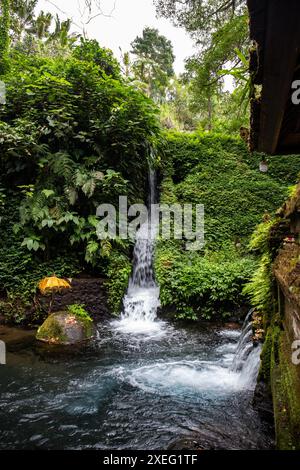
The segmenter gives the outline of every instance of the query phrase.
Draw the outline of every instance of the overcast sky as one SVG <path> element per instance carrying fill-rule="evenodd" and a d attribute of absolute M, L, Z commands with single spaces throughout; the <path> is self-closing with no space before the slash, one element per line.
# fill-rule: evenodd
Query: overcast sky
<path fill-rule="evenodd" d="M 175 70 L 178 74 L 184 70 L 184 59 L 194 53 L 192 41 L 183 29 L 174 27 L 170 21 L 156 17 L 155 7 L 152 0 L 101 0 L 102 10 L 108 17 L 101 15 L 91 20 L 89 24 L 85 26 L 89 37 L 97 39 L 101 45 L 112 49 L 116 56 L 120 58 L 119 46 L 125 52 L 130 50 L 130 43 L 134 40 L 136 36 L 141 34 L 145 26 L 155 27 L 173 43 L 175 55 L 176 55 Z M 48 11 L 52 13 L 58 13 L 61 18 L 67 17 L 71 17 L 78 26 L 74 26 L 74 30 L 80 31 L 81 21 L 86 22 L 89 15 L 85 14 L 82 19 L 79 10 L 79 5 L 84 5 L 84 0 L 39 0 L 38 9 Z M 99 12 L 95 9 L 93 13 L 95 15 Z"/>

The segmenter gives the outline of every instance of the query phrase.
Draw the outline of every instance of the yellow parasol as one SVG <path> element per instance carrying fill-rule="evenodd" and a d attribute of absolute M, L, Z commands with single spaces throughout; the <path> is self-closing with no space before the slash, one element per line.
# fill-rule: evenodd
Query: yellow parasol
<path fill-rule="evenodd" d="M 50 276 L 52 277 L 47 277 L 40 281 L 38 285 L 39 288 L 42 294 L 45 295 L 55 292 L 59 292 L 62 290 L 66 289 L 71 288 L 71 285 L 66 280 L 62 279 L 59 278 L 55 276 Z"/>
<path fill-rule="evenodd" d="M 51 308 L 53 303 L 55 293 L 60 292 L 65 289 L 70 289 L 71 287 L 70 283 L 63 279 L 59 278 L 54 275 L 50 277 L 47 277 L 41 280 L 38 285 L 39 289 L 43 296 L 44 295 L 51 294 L 51 300 L 49 306 L 49 313 L 51 312 Z"/>

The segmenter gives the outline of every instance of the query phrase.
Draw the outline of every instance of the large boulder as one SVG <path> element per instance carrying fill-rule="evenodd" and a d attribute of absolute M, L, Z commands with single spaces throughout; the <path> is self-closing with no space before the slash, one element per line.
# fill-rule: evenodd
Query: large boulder
<path fill-rule="evenodd" d="M 65 345 L 70 345 L 80 343 L 91 339 L 94 334 L 94 327 L 93 322 L 89 319 L 80 317 L 68 312 L 60 311 L 62 312 L 57 312 L 50 315 L 39 328 L 36 335 L 37 340 L 52 344 Z"/>

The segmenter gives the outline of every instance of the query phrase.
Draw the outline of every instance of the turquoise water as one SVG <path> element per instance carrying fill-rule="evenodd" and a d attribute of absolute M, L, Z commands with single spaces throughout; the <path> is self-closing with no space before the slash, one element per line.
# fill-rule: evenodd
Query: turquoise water
<path fill-rule="evenodd" d="M 164 323 L 147 335 L 143 334 L 127 334 L 116 328 L 116 323 L 98 326 L 98 339 L 90 346 L 71 354 L 66 351 L 55 352 L 35 343 L 8 354 L 8 365 L 0 367 L 0 449 L 167 449 L 170 444 L 180 437 L 196 435 L 208 446 L 232 449 L 266 449 L 272 446 L 269 430 L 252 406 L 253 390 L 239 372 L 233 372 L 231 368 L 240 332 L 224 330 L 215 327 L 203 328 L 174 326 Z"/>

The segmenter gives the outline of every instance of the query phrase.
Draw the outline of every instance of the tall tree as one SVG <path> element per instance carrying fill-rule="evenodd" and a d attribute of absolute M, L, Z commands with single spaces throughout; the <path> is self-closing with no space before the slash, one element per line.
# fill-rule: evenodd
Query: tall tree
<path fill-rule="evenodd" d="M 38 39 L 42 39 L 48 37 L 49 37 L 50 32 L 50 28 L 53 18 L 52 14 L 48 12 L 48 13 L 41 11 L 38 16 L 32 23 L 32 27 L 30 28 L 30 32 L 34 34 Z"/>
<path fill-rule="evenodd" d="M 176 25 L 184 27 L 189 32 L 200 42 L 207 45 L 212 33 L 231 18 L 245 8 L 246 4 L 246 0 L 153 0 L 159 15 L 167 18 L 171 18 Z"/>
<path fill-rule="evenodd" d="M 166 89 L 170 78 L 174 75 L 173 65 L 175 58 L 172 43 L 164 36 L 159 34 L 157 29 L 146 27 L 141 37 L 137 37 L 132 43 L 132 53 L 135 57 L 133 68 L 136 78 L 147 84 L 148 94 L 157 101 L 162 101 L 165 97 Z"/>
<path fill-rule="evenodd" d="M 213 97 L 222 95 L 223 78 L 229 74 L 235 78 L 236 86 L 244 86 L 245 81 L 239 73 L 242 66 L 244 69 L 243 58 L 247 53 L 248 43 L 248 19 L 246 15 L 239 14 L 232 17 L 211 34 L 211 45 L 205 49 L 202 49 L 192 57 L 188 59 L 186 64 L 187 76 L 191 83 L 191 87 L 194 97 L 194 106 L 198 112 L 201 107 L 207 108 L 208 128 L 211 129 L 215 106 Z"/>
<path fill-rule="evenodd" d="M 51 13 L 42 11 L 37 14 L 36 9 L 39 0 L 11 0 L 11 14 L 10 35 L 12 42 L 12 46 L 24 52 L 44 51 L 48 48 L 48 53 L 55 54 L 59 51 L 68 51 L 70 47 L 76 42 L 78 35 L 71 33 L 72 20 L 68 19 L 61 21 L 57 14 L 54 18 Z M 51 32 L 51 25 L 53 27 Z"/>
<path fill-rule="evenodd" d="M 12 16 L 11 24 L 12 34 L 12 38 L 14 43 L 20 42 L 23 38 L 25 33 L 32 28 L 34 22 L 35 16 L 35 9 L 39 0 L 12 0 L 11 3 Z"/>
<path fill-rule="evenodd" d="M 223 77 L 228 74 L 234 76 L 237 86 L 245 86 L 246 81 L 240 72 L 245 68 L 243 59 L 247 54 L 249 44 L 248 21 L 245 0 L 154 0 L 159 15 L 172 19 L 175 24 L 183 27 L 192 35 L 198 48 L 198 52 L 187 60 L 187 67 L 186 79 L 190 82 L 193 95 L 193 106 L 196 111 L 202 113 L 206 109 L 206 127 L 210 130 L 213 126 L 214 116 L 218 111 L 218 103 L 222 98 Z M 241 99 L 246 93 L 239 93 Z"/>
<path fill-rule="evenodd" d="M 0 0 L 0 11 L 1 15 L 0 16 L 0 75 L 4 73 L 8 66 L 8 58 L 9 38 L 10 16 L 10 0 Z"/>

